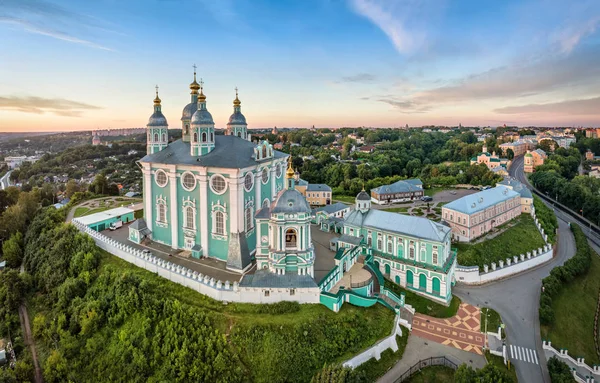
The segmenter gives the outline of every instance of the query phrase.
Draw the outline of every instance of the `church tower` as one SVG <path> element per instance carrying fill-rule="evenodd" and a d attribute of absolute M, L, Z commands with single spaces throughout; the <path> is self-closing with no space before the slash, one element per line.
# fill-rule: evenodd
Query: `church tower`
<path fill-rule="evenodd" d="M 371 206 L 371 200 L 370 196 L 366 192 L 363 185 L 363 187 L 362 191 L 358 194 L 355 200 L 355 209 L 363 213 L 364 213 L 368 212 Z"/>
<path fill-rule="evenodd" d="M 147 126 L 147 154 L 152 154 L 160 151 L 167 147 L 168 143 L 168 123 L 161 110 L 161 100 L 158 95 L 158 86 L 156 86 L 156 96 L 154 100 L 154 112 L 149 119 Z"/>
<path fill-rule="evenodd" d="M 247 125 L 245 117 L 241 112 L 241 102 L 238 97 L 238 90 L 236 87 L 236 97 L 233 103 L 233 113 L 230 117 L 227 126 L 226 135 L 233 135 L 239 137 L 243 139 L 248 139 L 247 134 Z"/>
<path fill-rule="evenodd" d="M 207 109 L 206 102 L 206 97 L 203 93 L 203 83 L 201 79 L 200 86 L 200 93 L 198 97 L 197 111 L 193 115 L 190 122 L 191 136 L 191 143 L 190 147 L 192 156 L 201 156 L 209 153 L 214 149 L 215 143 L 215 130 L 213 117 Z"/>
<path fill-rule="evenodd" d="M 183 110 L 181 119 L 182 123 L 182 142 L 190 142 L 190 125 L 191 119 L 193 115 L 197 110 L 198 106 L 198 93 L 200 86 L 196 80 L 196 67 L 194 64 L 194 77 L 193 81 L 189 86 L 191 93 L 191 102 L 185 106 Z"/>
<path fill-rule="evenodd" d="M 286 188 L 289 189 L 295 189 L 296 176 L 296 172 L 294 170 L 292 166 L 292 158 L 291 154 L 288 160 L 288 167 L 286 173 Z"/>

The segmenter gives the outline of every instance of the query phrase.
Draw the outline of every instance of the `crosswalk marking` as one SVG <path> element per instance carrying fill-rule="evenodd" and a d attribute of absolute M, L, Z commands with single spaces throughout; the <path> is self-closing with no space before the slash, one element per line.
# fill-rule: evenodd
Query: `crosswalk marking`
<path fill-rule="evenodd" d="M 519 360 L 525 362 L 539 365 L 539 361 L 537 356 L 537 352 L 535 350 L 520 346 L 509 345 L 510 347 L 510 359 Z"/>

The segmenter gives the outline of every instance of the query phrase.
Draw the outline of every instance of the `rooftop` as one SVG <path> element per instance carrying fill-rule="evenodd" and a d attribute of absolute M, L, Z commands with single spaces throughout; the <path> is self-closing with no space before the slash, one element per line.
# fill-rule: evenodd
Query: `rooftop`
<path fill-rule="evenodd" d="M 202 156 L 191 156 L 190 143 L 178 140 L 170 144 L 164 149 L 158 152 L 144 156 L 139 162 L 167 164 L 180 164 L 193 165 L 207 167 L 233 168 L 237 169 L 244 168 L 260 163 L 254 159 L 254 151 L 256 144 L 236 136 L 224 135 L 215 135 L 215 147 L 211 152 Z M 274 159 L 287 157 L 288 155 L 278 151 L 274 151 Z"/>
<path fill-rule="evenodd" d="M 116 208 L 77 218 L 73 219 L 80 222 L 85 225 L 88 225 L 115 218 L 118 218 L 123 215 L 131 213 L 134 213 L 134 210 L 124 207 Z"/>
<path fill-rule="evenodd" d="M 501 202 L 519 196 L 520 194 L 503 185 L 462 197 L 443 206 L 443 209 L 448 209 L 471 215 L 472 214 L 484 210 Z"/>
<path fill-rule="evenodd" d="M 371 209 L 365 213 L 356 210 L 350 213 L 345 220 L 345 224 L 368 227 L 381 230 L 423 239 L 441 242 L 445 241 L 446 237 L 450 232 L 450 228 L 442 224 L 430 220 L 426 218 L 406 215 L 397 213 Z"/>
<path fill-rule="evenodd" d="M 306 191 L 316 192 L 320 191 L 327 192 L 331 192 L 332 190 L 328 185 L 324 184 L 308 184 Z"/>
<path fill-rule="evenodd" d="M 520 182 L 517 180 L 513 178 L 505 178 L 504 180 L 497 184 L 498 185 L 503 185 L 511 188 L 516 192 L 520 194 L 522 198 L 533 198 L 531 191 Z"/>
<path fill-rule="evenodd" d="M 383 185 L 373 189 L 370 191 L 380 194 L 397 193 L 418 191 L 423 190 L 416 185 L 422 185 L 422 181 L 419 179 L 411 179 L 407 180 L 401 180 L 389 185 Z"/>
<path fill-rule="evenodd" d="M 300 275 L 293 273 L 287 273 L 284 275 L 279 275 L 272 273 L 267 270 L 258 270 L 253 274 L 248 274 L 243 277 L 239 284 L 242 287 L 271 288 L 305 288 L 318 287 L 316 283 L 310 275 Z"/>
<path fill-rule="evenodd" d="M 317 209 L 317 212 L 323 212 L 328 214 L 332 214 L 341 210 L 343 210 L 350 207 L 352 205 L 348 205 L 341 202 L 336 202 L 336 203 L 329 205 L 327 205 L 321 208 Z"/>

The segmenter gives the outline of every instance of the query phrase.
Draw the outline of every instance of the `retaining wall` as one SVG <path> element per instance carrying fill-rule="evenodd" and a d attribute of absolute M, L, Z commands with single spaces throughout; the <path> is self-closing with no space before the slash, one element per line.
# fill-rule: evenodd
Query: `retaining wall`
<path fill-rule="evenodd" d="M 293 288 L 293 296 L 291 289 L 281 288 L 260 288 L 240 287 L 238 281 L 232 282 L 228 281 L 224 282 L 181 266 L 151 255 L 144 254 L 139 250 L 108 237 L 91 229 L 73 219 L 74 226 L 83 233 L 90 235 L 100 248 L 134 265 L 159 275 L 164 278 L 192 289 L 216 300 L 231 302 L 256 303 L 274 303 L 284 301 L 295 301 L 301 303 L 320 303 L 320 287 L 308 288 Z"/>
<path fill-rule="evenodd" d="M 370 348 L 364 351 L 343 363 L 344 367 L 356 368 L 367 361 L 372 358 L 379 360 L 382 352 L 390 348 L 395 352 L 399 349 L 396 340 L 396 336 L 402 336 L 402 330 L 399 324 L 400 319 L 399 315 L 396 315 L 391 335 L 383 339 Z"/>
<path fill-rule="evenodd" d="M 543 349 L 549 351 L 553 354 L 560 360 L 568 362 L 586 371 L 590 375 L 586 378 L 593 378 L 600 381 L 600 366 L 595 365 L 591 367 L 586 364 L 584 358 L 577 358 L 575 359 L 568 355 L 568 350 L 562 349 L 559 351 L 553 348 L 550 341 L 543 341 Z M 575 375 L 574 376 L 578 381 L 589 382 L 589 380 L 582 380 L 582 377 Z"/>

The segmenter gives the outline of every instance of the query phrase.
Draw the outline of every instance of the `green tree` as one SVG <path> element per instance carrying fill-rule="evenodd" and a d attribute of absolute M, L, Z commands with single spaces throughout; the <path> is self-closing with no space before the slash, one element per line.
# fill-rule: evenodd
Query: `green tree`
<path fill-rule="evenodd" d="M 555 357 L 551 357 L 547 363 L 548 369 L 552 383 L 569 383 L 576 382 L 570 368 L 566 363 L 561 361 Z"/>
<path fill-rule="evenodd" d="M 67 376 L 69 370 L 67 361 L 60 351 L 56 350 L 53 350 L 47 359 L 43 369 L 43 373 L 45 381 L 52 383 L 56 382 L 56 383 L 68 381 Z"/>
<path fill-rule="evenodd" d="M 508 148 L 506 151 L 506 155 L 509 160 L 512 160 L 514 157 L 514 151 L 512 149 Z"/>
<path fill-rule="evenodd" d="M 456 371 L 454 377 L 454 381 L 457 383 L 472 383 L 476 382 L 477 374 L 475 370 L 471 367 L 465 364 L 461 364 Z"/>
<path fill-rule="evenodd" d="M 79 186 L 74 179 L 70 179 L 67 183 L 66 185 L 65 194 L 67 198 L 71 198 L 73 194 L 79 191 Z"/>
<path fill-rule="evenodd" d="M 19 267 L 22 261 L 23 257 L 23 237 L 20 231 L 16 233 L 11 235 L 9 239 L 3 242 L 2 247 L 3 256 L 6 261 L 8 266 L 14 268 Z"/>

